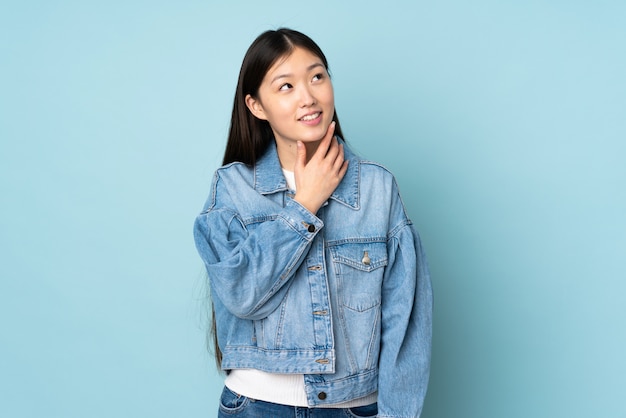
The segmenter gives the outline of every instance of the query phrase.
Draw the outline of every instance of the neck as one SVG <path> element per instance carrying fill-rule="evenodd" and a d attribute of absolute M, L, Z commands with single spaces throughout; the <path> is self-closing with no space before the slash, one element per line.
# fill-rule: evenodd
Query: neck
<path fill-rule="evenodd" d="M 277 151 L 281 166 L 283 168 L 290 171 L 294 171 L 295 164 L 297 160 L 297 146 L 295 142 L 284 143 L 281 141 L 276 141 L 277 147 Z M 311 158 L 315 153 L 319 145 L 320 140 L 315 142 L 304 143 L 306 150 L 306 163 L 308 163 Z"/>

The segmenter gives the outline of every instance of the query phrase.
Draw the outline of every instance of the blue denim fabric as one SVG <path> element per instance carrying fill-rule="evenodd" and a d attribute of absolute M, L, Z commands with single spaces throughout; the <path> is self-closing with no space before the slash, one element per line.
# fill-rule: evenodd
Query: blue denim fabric
<path fill-rule="evenodd" d="M 310 407 L 347 401 L 378 391 L 379 417 L 418 417 L 421 411 L 428 383 L 431 348 L 432 318 L 432 287 L 425 256 L 417 233 L 407 216 L 393 176 L 383 166 L 357 158 L 346 146 L 345 152 L 349 167 L 344 179 L 317 214 L 311 213 L 294 200 L 282 173 L 275 146 L 271 145 L 254 167 L 235 162 L 218 169 L 214 177 L 210 195 L 194 226 L 195 242 L 208 274 L 214 304 L 219 345 L 223 354 L 222 369 L 254 368 L 269 372 L 303 374 Z"/>
<path fill-rule="evenodd" d="M 377 403 L 373 404 L 354 408 L 311 408 L 290 406 L 255 400 L 236 394 L 225 386 L 220 399 L 218 418 L 359 418 L 363 417 L 372 418 L 377 416 Z"/>

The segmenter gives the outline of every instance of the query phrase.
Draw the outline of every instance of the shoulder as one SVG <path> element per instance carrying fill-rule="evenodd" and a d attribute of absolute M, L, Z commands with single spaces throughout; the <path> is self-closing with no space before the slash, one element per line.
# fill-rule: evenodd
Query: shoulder
<path fill-rule="evenodd" d="M 358 163 L 359 165 L 359 176 L 362 184 L 370 187 L 396 192 L 397 190 L 397 183 L 394 174 L 386 166 L 374 161 L 366 159 L 360 159 Z"/>
<path fill-rule="evenodd" d="M 214 180 L 217 179 L 224 181 L 244 181 L 248 178 L 252 178 L 254 170 L 253 171 L 253 167 L 240 162 L 233 162 L 218 168 L 215 172 Z"/>
<path fill-rule="evenodd" d="M 252 167 L 240 162 L 233 162 L 217 169 L 214 173 L 212 181 L 210 194 L 203 211 L 214 209 L 222 203 L 227 202 L 232 194 L 237 193 L 241 193 L 245 190 L 251 188 L 254 182 L 254 171 Z"/>
<path fill-rule="evenodd" d="M 371 160 L 365 159 L 359 159 L 359 165 L 362 167 L 362 171 L 390 178 L 394 178 L 393 173 L 385 166 L 377 162 Z"/>
<path fill-rule="evenodd" d="M 358 164 L 359 192 L 362 203 L 377 208 L 377 213 L 383 213 L 387 211 L 390 218 L 390 223 L 395 227 L 399 225 L 407 224 L 411 223 L 408 217 L 406 210 L 398 185 L 396 178 L 390 169 L 384 165 L 375 161 L 364 158 L 357 157 L 355 162 Z"/>
<path fill-rule="evenodd" d="M 348 159 L 350 164 L 352 164 L 358 167 L 359 176 L 362 177 L 366 176 L 368 177 L 372 177 L 379 180 L 389 182 L 395 182 L 395 178 L 392 172 L 385 166 L 377 162 L 361 156 L 356 153 L 346 143 L 345 147 L 346 159 Z"/>

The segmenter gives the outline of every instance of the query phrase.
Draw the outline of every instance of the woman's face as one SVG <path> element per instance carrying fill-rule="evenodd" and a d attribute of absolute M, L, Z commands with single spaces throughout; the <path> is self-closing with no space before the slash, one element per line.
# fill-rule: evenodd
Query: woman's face
<path fill-rule="evenodd" d="M 319 141 L 324 137 L 334 115 L 334 96 L 332 84 L 326 69 L 319 57 L 304 48 L 296 47 L 290 55 L 279 60 L 269 69 L 262 82 L 258 92 L 258 97 L 254 98 L 248 95 L 246 99 L 246 103 L 251 112 L 258 118 L 269 122 L 279 147 L 283 146 L 292 147 L 298 140 L 308 143 Z"/>

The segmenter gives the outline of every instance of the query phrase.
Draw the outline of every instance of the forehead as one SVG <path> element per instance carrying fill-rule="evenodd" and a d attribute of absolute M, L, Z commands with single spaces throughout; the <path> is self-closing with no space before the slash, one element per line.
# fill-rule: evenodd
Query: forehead
<path fill-rule="evenodd" d="M 273 78 L 280 75 L 292 75 L 298 72 L 307 72 L 313 65 L 318 64 L 325 68 L 320 57 L 308 50 L 300 47 L 295 47 L 291 53 L 280 58 L 271 66 L 266 75 L 266 78 L 271 80 Z"/>

